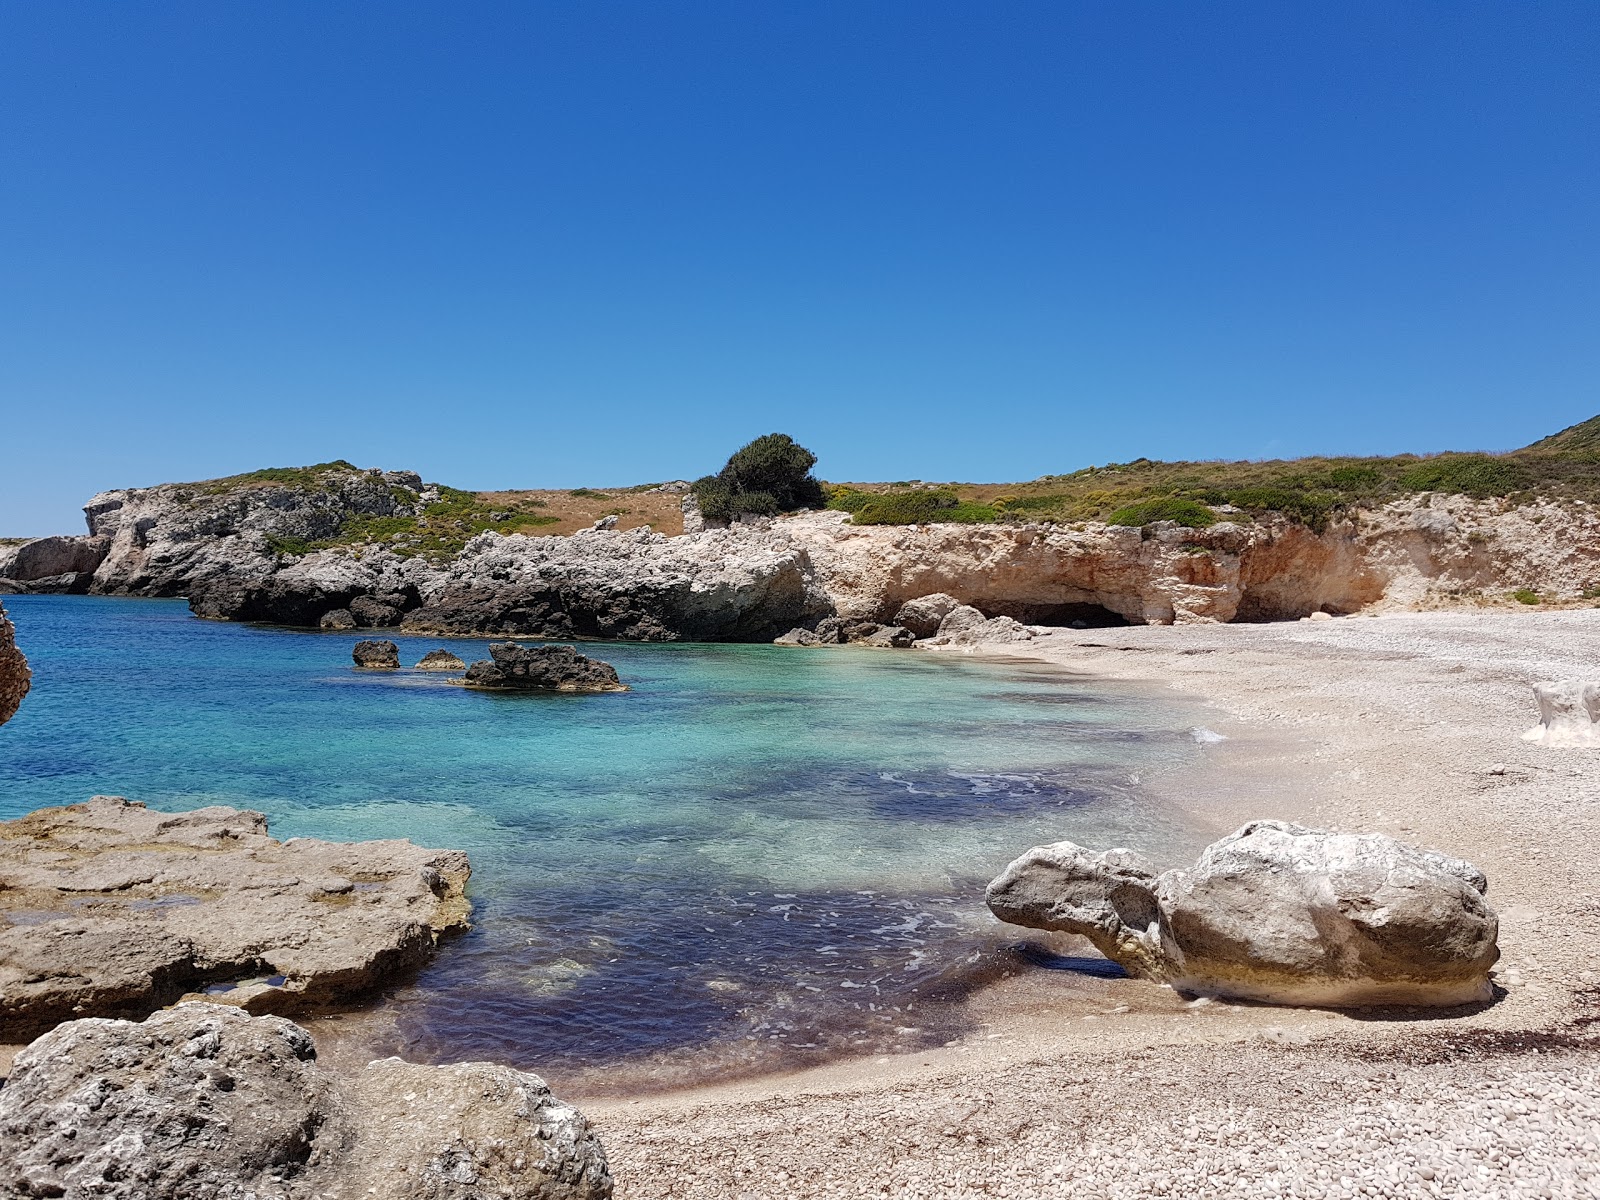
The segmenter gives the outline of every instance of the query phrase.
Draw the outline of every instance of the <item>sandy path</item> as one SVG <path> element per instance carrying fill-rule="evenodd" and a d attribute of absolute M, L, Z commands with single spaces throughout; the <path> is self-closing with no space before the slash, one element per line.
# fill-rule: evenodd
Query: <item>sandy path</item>
<path fill-rule="evenodd" d="M 1252 816 L 1386 832 L 1472 859 L 1486 871 L 1502 922 L 1501 1002 L 1474 1014 L 1402 1019 L 1210 1003 L 1190 1006 L 1168 990 L 1137 981 L 1070 982 L 1040 970 L 989 989 L 971 1001 L 976 1033 L 931 1053 L 844 1063 L 791 1076 L 633 1101 L 587 1100 L 612 1158 L 621 1200 L 661 1197 L 874 1196 L 1600 1196 L 1600 753 L 1546 751 L 1519 741 L 1535 717 L 1528 685 L 1543 678 L 1600 677 L 1600 610 L 1553 613 L 1438 613 L 1271 625 L 1056 631 L 1021 648 L 1028 656 L 1104 677 L 1155 682 L 1205 698 L 1227 740 L 1206 751 L 1206 763 L 1151 783 L 1221 835 Z"/>

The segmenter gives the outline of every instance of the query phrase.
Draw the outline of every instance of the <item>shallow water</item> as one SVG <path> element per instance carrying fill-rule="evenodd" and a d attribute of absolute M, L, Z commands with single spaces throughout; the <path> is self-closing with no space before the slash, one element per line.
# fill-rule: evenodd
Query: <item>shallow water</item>
<path fill-rule="evenodd" d="M 355 638 L 197 621 L 181 602 L 23 596 L 6 598 L 35 671 L 34 691 L 0 737 L 0 817 L 113 792 L 171 811 L 218 803 L 264 810 L 277 836 L 400 837 L 470 852 L 476 926 L 367 1022 L 372 1049 L 427 1060 L 489 1058 L 551 1070 L 715 1074 L 944 1039 L 957 1015 L 939 1001 L 1002 963 L 1020 931 L 996 923 L 981 905 L 983 883 L 1026 846 L 1066 838 L 1092 845 L 1127 844 L 1182 858 L 1204 839 L 1140 794 L 1139 776 L 1195 755 L 1192 714 L 1175 704 L 1026 664 L 994 664 L 907 652 L 724 645 L 592 645 L 634 690 L 603 696 L 514 696 L 468 692 L 427 673 L 356 672 L 349 657 Z M 439 639 L 394 638 L 411 664 Z M 487 640 L 448 643 L 465 660 L 486 656 Z"/>

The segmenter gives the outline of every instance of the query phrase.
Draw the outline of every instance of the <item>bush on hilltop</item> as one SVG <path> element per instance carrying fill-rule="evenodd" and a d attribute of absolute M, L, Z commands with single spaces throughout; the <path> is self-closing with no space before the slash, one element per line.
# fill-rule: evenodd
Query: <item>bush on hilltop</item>
<path fill-rule="evenodd" d="M 735 452 L 718 474 L 703 477 L 692 485 L 693 492 L 705 518 L 730 521 L 742 514 L 770 515 L 802 509 L 822 507 L 824 500 L 822 486 L 810 473 L 817 460 L 815 455 L 785 434 L 773 433 L 757 438 Z"/>

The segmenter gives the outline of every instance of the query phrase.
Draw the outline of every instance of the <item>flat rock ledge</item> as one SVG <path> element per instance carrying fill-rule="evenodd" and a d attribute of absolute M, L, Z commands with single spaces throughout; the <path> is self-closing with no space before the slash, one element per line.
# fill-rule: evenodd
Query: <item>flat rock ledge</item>
<path fill-rule="evenodd" d="M 98 1019 L 73 1020 L 36 1040 L 17 1057 L 0 1100 L 0 1196 L 133 1199 L 156 1197 L 255 1197 L 259 1200 L 478 1200 L 509 1196 L 547 1200 L 605 1200 L 613 1192 L 602 1145 L 581 1113 L 557 1099 L 539 1076 L 485 1063 L 422 1066 L 391 1058 L 374 1062 L 353 1077 L 337 1077 L 320 1066 L 308 1031 L 280 1017 L 247 1015 L 235 1008 L 191 1001 L 138 1022 Z"/>
<path fill-rule="evenodd" d="M 86 803 L 42 810 L 0 825 L 0 1028 L 11 1041 L 34 1037 L 63 1021 L 92 1016 L 140 1018 L 193 992 L 253 1012 L 294 1013 L 345 1007 L 428 961 L 443 936 L 469 926 L 470 904 L 463 893 L 472 869 L 464 852 L 421 848 L 404 840 L 334 843 L 310 839 L 273 840 L 261 813 L 218 807 L 168 815 L 118 797 L 96 796 Z"/>
<path fill-rule="evenodd" d="M 527 647 L 509 641 L 490 645 L 491 659 L 473 662 L 461 683 L 468 687 L 489 690 L 550 691 L 596 693 L 628 691 L 611 664 L 581 655 L 572 646 L 544 645 Z"/>
<path fill-rule="evenodd" d="M 1472 864 L 1373 833 L 1333 833 L 1265 819 L 1253 822 L 1206 848 L 1193 868 L 1159 873 L 1133 850 L 1115 849 L 1096 854 L 1068 841 L 1033 849 L 1009 865 L 988 887 L 987 904 L 999 919 L 1023 926 L 1081 934 L 1131 973 L 1169 984 L 1182 993 L 1321 1007 L 1454 1007 L 1492 1000 L 1489 972 L 1499 956 L 1497 917 L 1486 901 L 1487 879 Z"/>

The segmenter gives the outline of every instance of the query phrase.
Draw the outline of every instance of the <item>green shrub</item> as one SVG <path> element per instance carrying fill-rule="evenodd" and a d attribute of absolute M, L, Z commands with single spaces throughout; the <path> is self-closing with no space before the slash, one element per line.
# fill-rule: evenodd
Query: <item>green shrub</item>
<path fill-rule="evenodd" d="M 1480 499 L 1507 495 L 1528 485 L 1529 475 L 1525 468 L 1513 461 L 1481 454 L 1444 454 L 1422 461 L 1402 474 L 1398 482 L 1405 490 L 1463 494 Z"/>
<path fill-rule="evenodd" d="M 1280 512 L 1292 519 L 1319 529 L 1340 503 L 1337 496 L 1323 492 L 1296 490 L 1284 487 L 1263 486 L 1233 489 L 1226 493 L 1228 503 L 1252 513 Z"/>
<path fill-rule="evenodd" d="M 569 497 L 577 498 L 598 499 L 602 500 L 611 499 L 610 495 L 591 489 L 583 487 L 569 491 Z"/>
<path fill-rule="evenodd" d="M 1114 526 L 1140 527 L 1159 521 L 1172 521 L 1189 528 L 1201 528 L 1215 523 L 1217 518 L 1210 508 L 1196 501 L 1180 497 L 1166 496 L 1143 501 L 1119 508 L 1107 518 L 1107 523 Z"/>
<path fill-rule="evenodd" d="M 837 506 L 853 513 L 852 523 L 860 525 L 902 525 L 939 522 L 950 523 L 991 523 L 997 518 L 996 509 L 990 505 L 962 502 L 953 492 L 929 489 L 875 494 L 858 491 L 836 499 L 842 500 Z"/>
<path fill-rule="evenodd" d="M 1538 605 L 1542 603 L 1542 599 L 1537 591 L 1527 588 L 1520 588 L 1511 594 L 1513 599 L 1524 605 Z"/>
<path fill-rule="evenodd" d="M 280 555 L 304 555 L 312 550 L 312 545 L 304 539 L 287 535 L 267 534 L 266 541 L 269 549 L 274 553 Z"/>
<path fill-rule="evenodd" d="M 702 513 L 710 519 L 731 520 L 743 513 L 767 515 L 804 508 L 820 508 L 826 503 L 822 486 L 810 473 L 817 457 L 786 434 L 773 433 L 759 437 L 737 450 L 717 475 L 703 477 L 691 486 Z"/>

